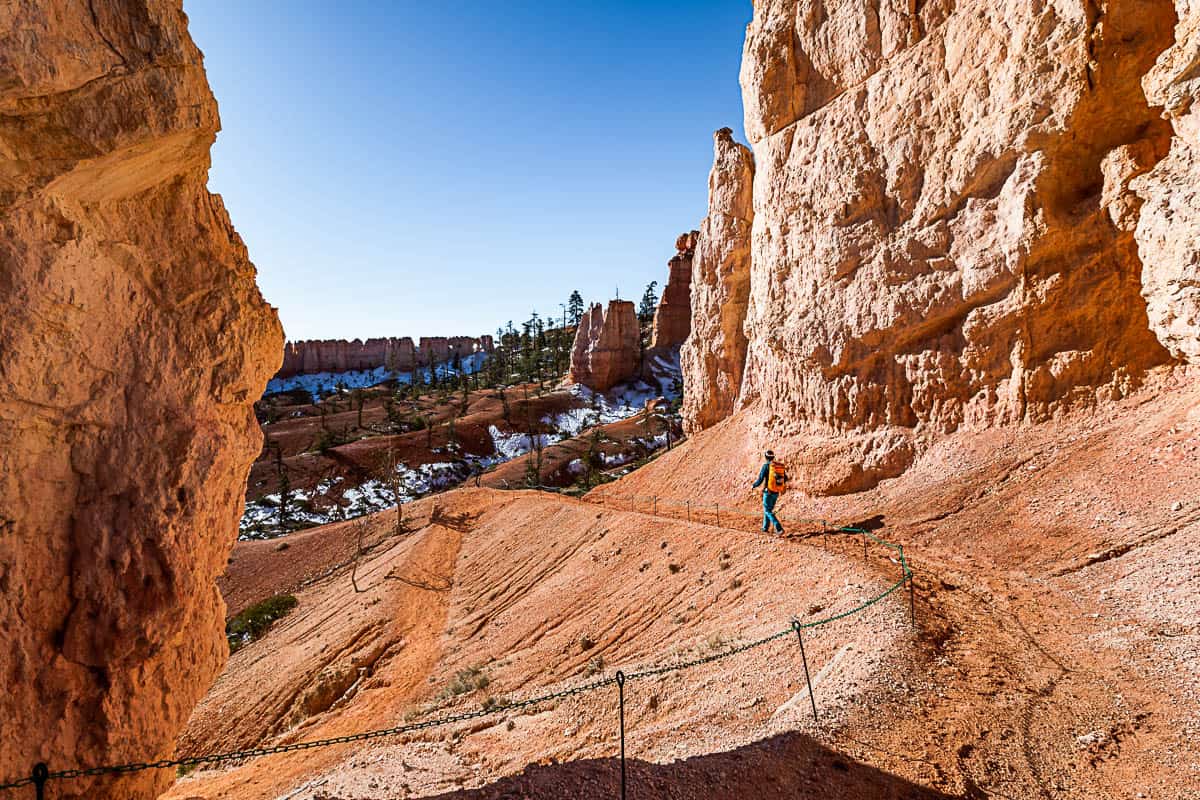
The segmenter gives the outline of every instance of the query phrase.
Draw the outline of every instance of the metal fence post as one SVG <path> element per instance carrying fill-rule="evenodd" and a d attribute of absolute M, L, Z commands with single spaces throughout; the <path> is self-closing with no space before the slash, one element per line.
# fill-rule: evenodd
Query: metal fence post
<path fill-rule="evenodd" d="M 47 765 L 42 762 L 38 762 L 33 768 L 31 778 L 36 790 L 36 800 L 44 800 L 44 789 L 49 776 L 49 771 Z"/>
<path fill-rule="evenodd" d="M 621 800 L 626 800 L 626 782 L 625 729 L 624 694 L 623 688 L 625 683 L 626 677 L 622 671 L 617 671 L 616 678 L 619 695 L 620 764 L 621 777 L 620 786 L 620 794 Z"/>
<path fill-rule="evenodd" d="M 690 504 L 690 499 L 686 502 L 687 516 L 687 520 L 690 524 L 691 520 Z"/>
<path fill-rule="evenodd" d="M 792 626 L 797 635 L 800 648 L 805 676 L 810 698 L 810 702 L 814 721 L 818 721 L 817 710 L 815 704 L 815 698 L 811 681 L 802 635 L 802 626 L 798 619 L 792 619 Z"/>
<path fill-rule="evenodd" d="M 868 549 L 867 538 L 865 530 L 862 533 L 863 548 L 864 556 L 864 562 L 868 561 Z"/>
<path fill-rule="evenodd" d="M 915 628 L 915 608 L 913 572 L 909 568 L 908 576 L 910 607 L 910 622 Z"/>
<path fill-rule="evenodd" d="M 715 504 L 716 514 L 716 524 L 719 528 L 720 526 L 719 503 Z"/>

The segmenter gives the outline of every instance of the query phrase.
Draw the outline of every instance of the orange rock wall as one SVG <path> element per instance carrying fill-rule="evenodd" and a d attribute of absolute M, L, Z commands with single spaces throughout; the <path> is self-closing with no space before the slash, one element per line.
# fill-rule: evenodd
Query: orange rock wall
<path fill-rule="evenodd" d="M 253 266 L 219 198 L 206 190 L 210 148 L 219 125 L 217 109 L 178 0 L 48 0 L 0 9 L 0 299 L 0 535 L 0 669 L 6 689 L 0 697 L 0 781 L 28 775 L 37 760 L 54 770 L 169 757 L 177 734 L 228 656 L 223 627 L 224 606 L 215 584 L 235 540 L 247 471 L 262 441 L 250 407 L 281 360 L 282 333 L 274 312 L 260 297 Z M 175 778 L 173 771 L 157 769 L 118 780 L 99 778 L 57 783 L 47 791 L 53 798 L 152 798 Z"/>
<path fill-rule="evenodd" d="M 796 436 L 821 469 L 800 475 L 801 483 L 818 492 L 855 491 L 901 471 L 930 439 L 957 429 L 1044 419 L 1063 409 L 1120 396 L 1136 387 L 1145 370 L 1171 358 L 1152 330 L 1143 293 L 1143 263 L 1134 233 L 1158 163 L 1172 145 L 1172 128 L 1143 92 L 1143 79 L 1176 38 L 1176 11 L 1170 1 L 1045 4 L 937 1 L 915 4 L 757 0 L 745 44 L 741 76 L 747 132 L 754 150 L 753 205 L 744 375 L 732 386 L 738 359 L 684 359 L 689 429 L 704 428 L 726 414 L 726 405 L 747 409 L 765 442 Z M 713 306 L 710 295 L 723 279 L 704 274 L 707 251 L 738 250 L 742 233 L 701 230 L 693 291 L 694 320 L 736 317 L 740 295 Z M 726 191 L 737 194 L 743 177 L 734 175 Z M 1150 233 L 1142 238 L 1142 251 L 1156 247 Z"/>

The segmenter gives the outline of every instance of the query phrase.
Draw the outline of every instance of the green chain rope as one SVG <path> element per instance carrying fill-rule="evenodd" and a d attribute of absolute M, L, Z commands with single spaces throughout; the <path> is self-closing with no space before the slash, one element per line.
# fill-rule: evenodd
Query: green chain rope
<path fill-rule="evenodd" d="M 523 700 L 505 703 L 469 712 L 433 718 L 415 723 L 318 740 L 175 759 L 48 772 L 46 780 L 60 780 L 116 774 L 128 774 L 147 770 L 197 766 L 285 753 L 404 734 L 490 716 L 590 692 L 617 683 L 615 676 L 596 680 L 579 686 Z M 690 669 L 719 661 L 760 647 L 794 633 L 795 628 L 791 625 L 786 629 L 712 655 L 686 661 L 675 662 L 625 674 L 626 682 Z M 861 534 L 880 544 L 898 550 L 902 577 L 880 594 L 847 611 L 809 622 L 794 624 L 801 628 L 816 628 L 859 613 L 888 597 L 909 580 L 913 574 L 904 555 L 903 546 L 885 541 L 860 528 L 840 527 L 827 529 L 825 533 Z M 35 784 L 31 776 L 0 784 L 0 792 Z M 656 498 L 643 498 L 654 499 L 660 504 L 684 508 L 684 504 Z M 799 520 L 820 525 L 822 520 Z M 728 513 L 752 516 L 732 509 Z"/>

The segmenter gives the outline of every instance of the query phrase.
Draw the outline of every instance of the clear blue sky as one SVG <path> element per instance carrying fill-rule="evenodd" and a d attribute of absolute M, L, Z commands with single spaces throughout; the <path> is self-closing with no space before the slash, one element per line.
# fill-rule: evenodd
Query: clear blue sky
<path fill-rule="evenodd" d="M 266 300 L 278 307 L 289 339 L 478 334 L 538 312 L 555 314 L 576 287 L 588 301 L 609 299 L 618 285 L 622 298 L 637 299 L 649 280 L 664 281 L 676 234 L 697 226 L 704 215 L 713 130 L 729 125 L 744 141 L 738 71 L 750 0 L 505 2 L 311 2 L 307 0 L 185 0 L 193 37 L 204 53 L 208 76 L 219 103 L 223 127 L 213 151 L 210 188 L 222 195 L 256 265 Z"/>

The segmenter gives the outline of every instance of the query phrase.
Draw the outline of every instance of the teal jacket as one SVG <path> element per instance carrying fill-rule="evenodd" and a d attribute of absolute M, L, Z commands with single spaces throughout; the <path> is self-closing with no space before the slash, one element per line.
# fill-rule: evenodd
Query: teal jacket
<path fill-rule="evenodd" d="M 770 462 L 766 462 L 762 467 L 758 478 L 753 485 L 752 488 L 757 488 L 762 484 L 764 488 L 764 491 L 769 491 L 765 488 L 769 473 Z"/>

